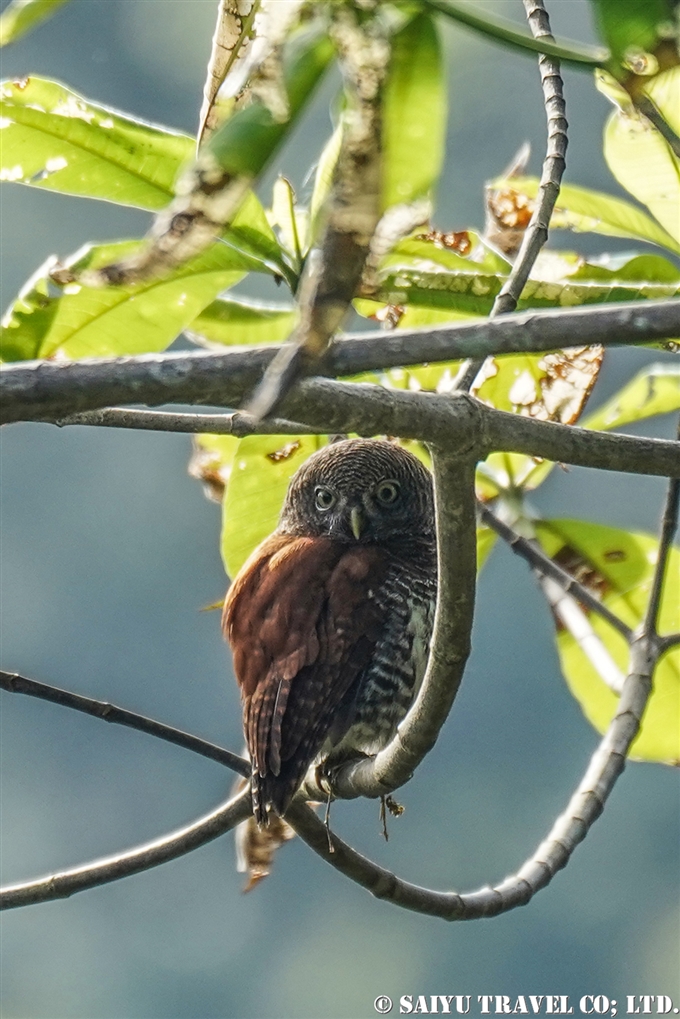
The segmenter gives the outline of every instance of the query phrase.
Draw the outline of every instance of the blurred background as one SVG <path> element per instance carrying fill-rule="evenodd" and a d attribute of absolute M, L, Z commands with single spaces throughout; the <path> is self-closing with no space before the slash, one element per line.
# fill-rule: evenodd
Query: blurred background
<path fill-rule="evenodd" d="M 600 821 L 567 868 L 529 906 L 493 920 L 450 925 L 378 902 L 332 870 L 296 841 L 282 849 L 273 876 L 245 897 L 230 835 L 161 868 L 61 901 L 3 914 L 2 922 L 2 1013 L 5 1019 L 165 1019 L 371 1016 L 377 994 L 599 994 L 618 999 L 621 1015 L 626 994 L 669 994 L 679 1005 L 677 884 L 680 826 L 677 773 L 663 766 L 630 764 Z M 237 750 L 241 747 L 239 704 L 216 614 L 199 611 L 223 595 L 225 579 L 218 552 L 219 511 L 186 474 L 189 437 L 25 424 L 2 430 L 2 667 L 136 710 Z M 348 841 L 411 881 L 464 891 L 502 878 L 523 863 L 565 804 L 598 741 L 560 677 L 551 620 L 525 565 L 498 546 L 481 575 L 473 654 L 460 696 L 436 749 L 398 798 L 407 808 L 383 843 L 375 803 L 339 803 L 332 824 Z M 158 741 L 33 699 L 2 694 L 2 881 L 27 879 L 125 848 L 180 826 L 222 801 L 232 779 L 219 766 Z M 3 77 L 34 73 L 60 80 L 91 99 L 175 128 L 194 132 L 216 10 L 216 0 L 73 0 L 49 22 L 3 54 Z M 544 116 L 536 64 L 457 27 L 445 26 L 451 85 L 448 164 L 438 195 L 437 227 L 483 227 L 483 182 L 499 174 L 525 138 L 533 145 L 531 172 L 538 172 L 544 144 Z M 150 218 L 133 210 L 5 184 L 2 191 L 2 308 L 49 254 L 68 255 L 84 243 L 141 235 Z M 655 531 L 665 484 L 658 480 L 557 469 L 533 499 L 540 512 Z M 564 72 L 570 130 L 567 181 L 621 194 L 601 158 L 600 137 L 609 108 L 587 73 Z M 304 194 L 303 178 L 329 133 L 333 82 L 319 95 L 279 164 Z M 659 353 L 628 349 L 608 356 L 592 408 Z M 549 0 L 556 35 L 594 40 L 586 0 Z M 552 241 L 590 253 L 631 248 L 631 243 L 579 235 Z M 473 4 L 521 20 L 520 0 Z M 669 418 L 646 424 L 646 434 L 672 435 Z M 268 201 L 272 173 L 259 192 Z"/>

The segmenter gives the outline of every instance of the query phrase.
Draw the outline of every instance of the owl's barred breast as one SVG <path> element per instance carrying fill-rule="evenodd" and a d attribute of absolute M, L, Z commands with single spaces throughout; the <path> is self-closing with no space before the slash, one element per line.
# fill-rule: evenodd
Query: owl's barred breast
<path fill-rule="evenodd" d="M 433 626 L 437 591 L 436 554 L 434 547 L 421 550 L 418 562 L 398 559 L 393 562 L 383 585 L 374 594 L 378 605 L 384 614 L 384 626 L 369 663 L 357 679 L 356 688 L 349 693 L 345 709 L 349 716 L 349 726 L 342 736 L 332 730 L 316 762 L 329 770 L 359 755 L 374 756 L 390 742 L 418 693 L 426 669 Z"/>

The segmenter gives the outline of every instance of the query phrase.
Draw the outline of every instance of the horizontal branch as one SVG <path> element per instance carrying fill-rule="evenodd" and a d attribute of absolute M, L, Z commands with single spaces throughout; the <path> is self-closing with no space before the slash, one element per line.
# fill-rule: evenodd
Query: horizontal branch
<path fill-rule="evenodd" d="M 69 362 L 35 361 L 5 365 L 0 368 L 0 421 L 56 421 L 72 414 L 119 404 L 142 403 L 152 405 L 171 403 L 237 406 L 252 389 L 280 347 L 271 345 L 258 348 L 232 348 L 221 352 L 205 351 L 168 353 Z M 645 343 L 680 337 L 680 300 L 664 300 L 523 313 L 471 322 L 377 334 L 349 334 L 335 341 L 326 359 L 322 374 L 340 376 L 401 366 L 516 353 L 545 352 L 568 346 L 598 343 L 606 346 Z"/>
<path fill-rule="evenodd" d="M 24 677 L 15 673 L 0 672 L 0 688 L 8 692 L 28 695 L 85 713 L 110 723 L 117 724 L 143 732 L 218 762 L 245 777 L 249 777 L 251 770 L 249 762 L 237 755 L 221 747 L 170 726 L 128 710 Z"/>
<path fill-rule="evenodd" d="M 34 881 L 8 886 L 0 890 L 0 909 L 8 909 L 68 897 L 75 893 L 123 878 L 159 865 L 186 854 L 215 839 L 232 829 L 252 814 L 250 791 L 248 787 L 236 796 L 188 826 L 128 851 L 117 854 Z"/>
<path fill-rule="evenodd" d="M 260 421 L 250 414 L 239 412 L 215 414 L 202 413 L 169 412 L 113 407 L 100 410 L 88 411 L 63 418 L 54 423 L 60 427 L 75 425 L 196 434 L 203 433 L 232 435 L 239 438 L 255 434 L 314 434 L 315 430 L 309 426 L 279 418 Z"/>

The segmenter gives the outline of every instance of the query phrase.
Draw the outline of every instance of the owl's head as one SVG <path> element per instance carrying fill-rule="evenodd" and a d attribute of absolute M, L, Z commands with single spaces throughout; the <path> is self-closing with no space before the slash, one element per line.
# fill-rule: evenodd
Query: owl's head
<path fill-rule="evenodd" d="M 434 541 L 434 507 L 431 475 L 416 457 L 401 447 L 390 442 L 366 439 L 351 439 L 328 445 L 310 457 L 292 478 L 282 511 L 278 530 L 283 533 L 309 537 L 328 536 L 343 542 L 378 543 L 401 538 Z"/>

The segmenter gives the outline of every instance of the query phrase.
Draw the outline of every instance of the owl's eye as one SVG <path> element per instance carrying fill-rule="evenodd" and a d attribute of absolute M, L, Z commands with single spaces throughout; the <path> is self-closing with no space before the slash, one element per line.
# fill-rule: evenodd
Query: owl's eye
<path fill-rule="evenodd" d="M 327 511 L 335 504 L 335 496 L 331 490 L 322 486 L 318 486 L 315 490 L 315 504 L 317 508 L 322 511 Z"/>
<path fill-rule="evenodd" d="M 390 481 L 385 481 L 380 484 L 377 489 L 376 494 L 378 501 L 384 505 L 389 505 L 395 503 L 399 497 L 400 493 L 400 487 L 396 482 Z"/>

